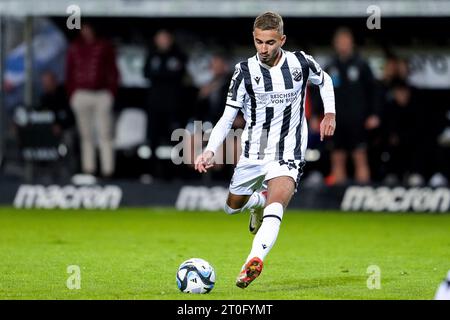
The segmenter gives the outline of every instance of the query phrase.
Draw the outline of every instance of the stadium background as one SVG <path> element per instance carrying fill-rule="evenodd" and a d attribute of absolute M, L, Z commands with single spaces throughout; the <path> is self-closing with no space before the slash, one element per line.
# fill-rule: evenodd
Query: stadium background
<path fill-rule="evenodd" d="M 382 28 L 370 30 L 366 26 L 369 3 L 339 2 L 329 7 L 326 1 L 300 3 L 281 1 L 274 4 L 286 18 L 287 48 L 300 48 L 314 55 L 322 65 L 326 65 L 332 53 L 331 39 L 335 30 L 342 25 L 352 29 L 359 50 L 368 61 L 377 79 L 382 81 L 384 64 L 389 56 L 394 55 L 409 61 L 409 81 L 417 92 L 415 98 L 420 106 L 420 116 L 424 123 L 415 157 L 422 159 L 419 180 L 393 181 L 394 185 L 408 188 L 447 187 L 449 177 L 448 118 L 449 84 L 449 40 L 446 32 L 449 21 L 446 15 L 447 2 L 439 1 L 429 6 L 416 1 L 380 2 Z M 116 47 L 121 82 L 114 107 L 116 125 L 123 110 L 130 108 L 148 110 L 147 91 L 150 84 L 143 74 L 146 55 L 156 31 L 165 28 L 174 33 L 177 43 L 188 56 L 185 85 L 179 94 L 183 102 L 176 112 L 179 126 L 183 127 L 195 118 L 193 112 L 197 89 L 209 79 L 208 60 L 216 51 L 224 54 L 230 66 L 253 52 L 250 35 L 239 31 L 248 29 L 254 16 L 263 8 L 270 7 L 270 3 L 255 4 L 251 1 L 233 5 L 228 2 L 182 2 L 139 1 L 130 5 L 125 1 L 111 2 L 106 11 L 102 1 L 89 3 L 80 2 L 81 16 L 91 21 L 102 35 L 110 38 Z M 11 189 L 17 190 L 20 183 L 71 185 L 73 175 L 80 172 L 79 150 L 76 130 L 73 125 L 70 145 L 51 135 L 36 142 L 29 141 L 29 134 L 16 130 L 17 110 L 31 110 L 39 108 L 39 96 L 42 92 L 39 76 L 45 70 L 52 70 L 63 85 L 65 51 L 78 32 L 65 27 L 68 16 L 66 4 L 49 2 L 47 9 L 33 5 L 26 1 L 2 1 L 2 23 L 4 56 L 7 61 L 2 69 L 6 79 L 11 79 L 13 89 L 3 90 L 1 159 L 3 183 L 12 183 L 8 193 L 2 195 L 3 203 L 12 204 Z M 116 182 L 136 182 L 133 187 L 143 192 L 156 184 L 170 182 L 176 186 L 169 196 L 153 199 L 147 204 L 173 205 L 173 196 L 186 184 L 226 185 L 232 173 L 232 165 L 204 177 L 199 177 L 189 166 L 174 166 L 169 159 L 170 141 L 162 144 L 157 156 L 158 168 L 149 159 L 149 140 L 146 136 L 128 143 L 126 124 L 116 131 L 116 168 L 114 176 Z M 330 169 L 327 144 L 318 145 L 314 136 L 310 136 L 309 164 L 305 170 L 304 183 L 305 192 L 313 197 L 324 192 L 322 187 Z M 40 33 L 41 37 L 45 28 L 50 30 L 44 45 L 51 45 L 54 36 L 55 48 L 35 59 L 35 68 L 25 71 L 24 65 L 17 67 L 17 59 L 26 61 L 27 52 L 23 42 L 28 34 Z M 390 155 L 375 145 L 369 151 L 373 183 L 378 185 L 387 182 L 385 168 Z M 334 187 L 322 201 L 296 201 L 295 205 L 306 207 L 319 203 L 324 207 L 338 208 L 346 188 Z M 54 153 L 48 161 L 26 157 L 20 146 L 28 143 L 37 151 L 41 147 L 54 147 Z M 403 204 L 408 210 L 449 211 L 448 194 L 442 188 L 442 205 L 423 205 Z M 355 197 L 372 198 L 379 196 L 378 189 L 367 189 Z M 429 202 L 433 191 L 421 188 L 417 193 L 423 196 L 423 202 Z M 141 205 L 147 202 L 133 200 L 125 194 L 123 204 Z M 310 112 L 321 113 L 320 106 L 312 104 Z M 408 189 L 397 189 L 400 198 L 406 196 Z M 440 135 L 447 140 L 438 144 Z M 148 124 L 141 131 L 148 131 Z M 218 4 L 222 10 L 214 9 Z"/>
<path fill-rule="evenodd" d="M 181 94 L 183 100 L 176 113 L 183 128 L 194 118 L 192 113 L 198 88 L 210 79 L 209 60 L 216 52 L 225 56 L 229 65 L 253 54 L 251 27 L 255 16 L 266 10 L 278 11 L 284 18 L 288 49 L 301 49 L 313 55 L 324 66 L 333 52 L 331 43 L 334 31 L 341 26 L 349 27 L 354 34 L 358 50 L 367 60 L 377 80 L 381 81 L 386 60 L 394 55 L 407 61 L 409 68 L 408 83 L 415 91 L 422 121 L 420 149 L 414 156 L 421 159 L 422 171 L 412 179 L 390 181 L 385 170 L 390 155 L 375 146 L 369 149 L 372 178 L 370 185 L 359 186 L 351 181 L 339 186 L 329 185 L 325 179 L 330 172 L 328 144 L 317 144 L 313 132 L 310 138 L 309 163 L 305 170 L 302 189 L 294 198 L 291 205 L 292 212 L 301 212 L 316 228 L 315 213 L 293 209 L 331 211 L 329 216 L 324 214 L 318 221 L 329 227 L 342 216 L 349 224 L 340 231 L 350 247 L 357 237 L 352 221 L 358 226 L 372 228 L 371 238 L 378 240 L 383 237 L 383 231 L 396 233 L 386 245 L 395 247 L 406 237 L 424 235 L 423 253 L 434 238 L 443 245 L 431 253 L 428 266 L 437 272 L 430 278 L 425 270 L 420 275 L 423 286 L 428 285 L 426 293 L 420 288 L 408 295 L 400 292 L 405 286 L 387 294 L 369 295 L 363 298 L 431 298 L 438 282 L 449 268 L 448 217 L 430 222 L 426 215 L 450 212 L 450 70 L 450 1 L 377 1 L 381 9 L 381 29 L 369 30 L 366 25 L 370 1 L 136 1 L 132 0 L 96 1 L 79 1 L 82 23 L 84 18 L 93 24 L 101 35 L 111 39 L 116 49 L 121 82 L 114 105 L 115 125 L 123 112 L 131 108 L 141 110 L 146 118 L 147 93 L 151 84 L 144 78 L 143 69 L 146 56 L 154 35 L 158 30 L 167 29 L 174 33 L 178 46 L 188 55 L 187 73 Z M 0 77 L 4 79 L 0 96 L 0 200 L 5 236 L 19 250 L 24 249 L 19 241 L 13 241 L 15 232 L 24 232 L 31 242 L 40 236 L 28 234 L 26 230 L 58 228 L 58 223 L 65 224 L 61 229 L 70 234 L 72 228 L 60 220 L 61 211 L 23 211 L 19 209 L 86 209 L 95 216 L 95 224 L 82 212 L 76 218 L 85 219 L 93 231 L 102 229 L 102 224 L 117 227 L 105 214 L 89 210 L 104 209 L 118 210 L 120 218 L 125 216 L 129 207 L 146 207 L 142 212 L 131 212 L 131 219 L 138 224 L 144 220 L 153 231 L 149 217 L 164 215 L 164 211 L 155 207 L 175 207 L 176 211 L 167 208 L 168 224 L 178 215 L 183 214 L 181 221 L 197 222 L 203 228 L 209 228 L 208 222 L 216 223 L 214 216 L 206 212 L 206 222 L 195 212 L 221 210 L 225 198 L 232 166 L 201 176 L 185 165 L 174 165 L 170 159 L 171 142 L 158 145 L 158 150 L 150 150 L 145 126 L 141 128 L 125 123 L 123 128 L 116 127 L 115 173 L 106 179 L 97 174 L 95 178 L 81 175 L 79 139 L 75 126 L 69 128 L 71 138 L 68 142 L 51 134 L 52 121 L 48 121 L 39 104 L 41 93 L 40 76 L 43 71 L 53 70 L 60 84 L 64 86 L 64 66 L 67 49 L 79 32 L 65 27 L 69 14 L 66 10 L 72 2 L 64 1 L 0 0 Z M 385 229 L 386 216 L 369 215 L 366 222 L 346 211 L 419 212 L 405 217 L 398 224 L 414 226 L 414 230 Z M 310 295 L 287 295 L 279 298 L 360 298 L 359 292 L 345 292 L 345 286 L 352 283 L 336 281 L 344 287 L 330 294 L 319 290 Z M 55 298 L 44 289 L 42 294 L 23 294 L 16 284 L 21 282 L 13 277 L 6 279 L 7 289 L 1 291 L 3 297 Z M 147 298 L 146 290 L 136 295 L 110 294 L 102 291 L 87 298 Z M 49 239 L 58 245 L 74 240 L 50 234 Z M 311 88 L 310 113 L 321 112 L 320 106 L 314 104 L 314 92 Z M 162 281 L 152 298 L 166 298 Z M 141 131 L 139 140 L 129 136 L 130 128 Z M 176 266 L 184 256 L 179 253 L 169 262 Z M 180 246 L 175 250 L 185 250 L 195 256 L 196 251 Z M 202 245 L 206 257 L 217 257 Z M 355 239 L 345 238 L 346 231 L 355 233 Z M 73 298 L 61 289 L 58 297 Z M 80 220 L 74 228 L 80 232 L 84 223 Z M 320 257 L 319 265 L 327 258 L 324 252 Z M 341 273 L 346 273 L 347 266 L 339 266 Z M 414 268 L 410 260 L 403 268 Z M 419 243 L 420 239 L 410 238 L 411 243 Z M 156 155 L 156 162 L 149 158 L 151 153 Z M 183 226 L 174 228 L 184 233 Z M 73 224 L 74 216 L 67 219 Z M 155 241 L 151 237 L 142 241 Z M 40 214 L 44 220 L 35 219 Z M 231 297 L 226 294 L 215 297 Z M 250 295 L 242 298 L 256 298 Z"/>

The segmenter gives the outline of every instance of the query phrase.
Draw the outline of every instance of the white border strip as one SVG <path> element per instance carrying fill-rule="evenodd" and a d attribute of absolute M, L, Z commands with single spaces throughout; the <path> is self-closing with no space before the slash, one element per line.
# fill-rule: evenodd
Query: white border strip
<path fill-rule="evenodd" d="M 380 6 L 382 17 L 400 17 L 404 16 L 423 17 L 450 17 L 450 0 L 433 0 L 425 1 L 415 0 L 373 1 L 343 0 L 310 0 L 302 1 L 286 0 L 282 1 L 254 0 L 233 1 L 229 0 L 97 0 L 70 0 L 0 0 L 0 14 L 4 15 L 19 16 L 31 15 L 36 16 L 67 16 L 66 9 L 69 5 L 75 4 L 80 7 L 83 15 L 92 16 L 160 17 L 253 17 L 267 10 L 275 11 L 286 17 L 368 17 L 367 8 L 371 5 Z"/>

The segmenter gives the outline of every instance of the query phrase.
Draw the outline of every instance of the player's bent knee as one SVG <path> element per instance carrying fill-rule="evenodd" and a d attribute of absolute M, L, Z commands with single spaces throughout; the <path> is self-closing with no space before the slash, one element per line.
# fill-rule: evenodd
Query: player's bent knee
<path fill-rule="evenodd" d="M 226 204 L 224 206 L 224 210 L 226 213 L 232 215 L 230 214 L 235 214 L 241 211 L 241 208 L 235 209 L 234 209 L 230 207 Z"/>

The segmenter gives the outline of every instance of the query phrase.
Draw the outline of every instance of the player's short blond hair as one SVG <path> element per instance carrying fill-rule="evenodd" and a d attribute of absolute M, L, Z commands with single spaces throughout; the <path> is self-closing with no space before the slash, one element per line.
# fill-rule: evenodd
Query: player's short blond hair
<path fill-rule="evenodd" d="M 277 13 L 269 11 L 260 15 L 256 18 L 254 23 L 253 30 L 257 28 L 263 30 L 276 30 L 279 34 L 283 35 L 283 20 L 281 16 Z"/>

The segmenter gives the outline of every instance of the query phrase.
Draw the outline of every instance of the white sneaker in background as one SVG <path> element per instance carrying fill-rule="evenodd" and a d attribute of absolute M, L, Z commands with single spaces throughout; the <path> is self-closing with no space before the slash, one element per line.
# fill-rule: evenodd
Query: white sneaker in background
<path fill-rule="evenodd" d="M 438 188 L 436 187 L 444 187 L 448 185 L 448 181 L 446 177 L 443 174 L 438 172 L 439 173 L 435 173 L 430 179 L 428 184 L 432 187 Z"/>
<path fill-rule="evenodd" d="M 399 184 L 401 183 L 395 174 L 388 174 L 383 180 L 383 184 L 390 186 L 400 185 Z"/>
<path fill-rule="evenodd" d="M 446 127 L 443 132 L 438 136 L 438 142 L 441 146 L 446 147 L 450 147 L 450 127 Z"/>
<path fill-rule="evenodd" d="M 410 174 L 407 178 L 407 185 L 410 187 L 419 187 L 424 185 L 425 183 L 423 176 L 417 173 L 412 173 L 414 174 Z"/>
<path fill-rule="evenodd" d="M 78 185 L 93 185 L 97 183 L 97 180 L 95 176 L 88 174 L 76 174 L 71 179 L 73 184 Z"/>

